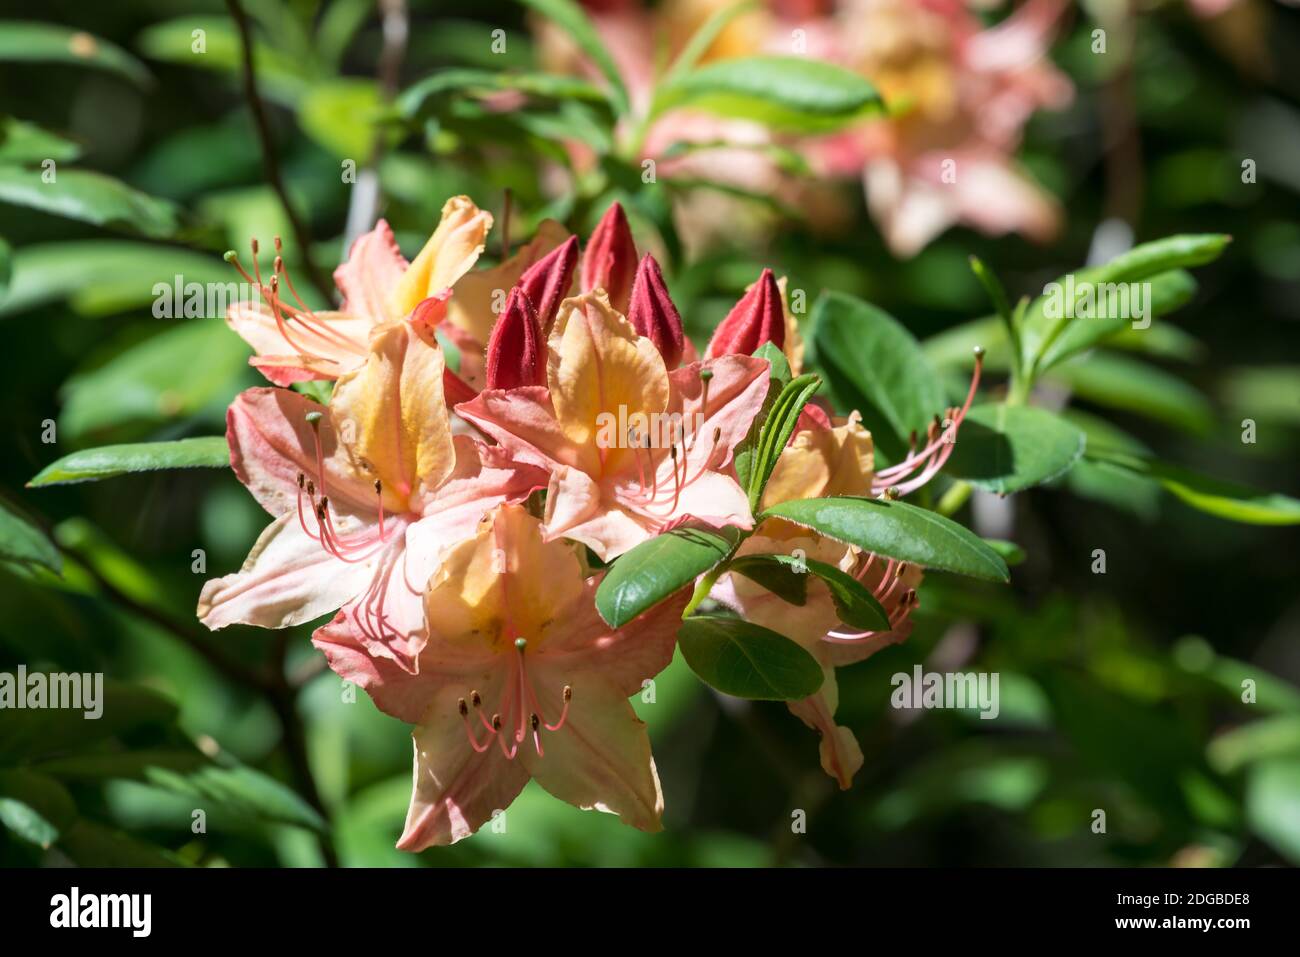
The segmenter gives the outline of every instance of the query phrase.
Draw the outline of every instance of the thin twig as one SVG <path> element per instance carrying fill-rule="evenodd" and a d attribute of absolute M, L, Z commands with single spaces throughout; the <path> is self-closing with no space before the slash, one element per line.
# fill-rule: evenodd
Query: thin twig
<path fill-rule="evenodd" d="M 246 14 L 238 0 L 225 0 L 240 35 L 244 92 L 254 119 L 260 143 L 265 176 L 278 196 L 290 223 L 302 262 L 313 285 L 324 296 L 326 303 L 331 303 L 334 295 L 333 287 L 315 265 L 311 251 L 311 237 L 289 197 L 281 172 L 274 142 L 263 103 L 259 95 L 254 60 L 254 44 L 251 25 Z"/>

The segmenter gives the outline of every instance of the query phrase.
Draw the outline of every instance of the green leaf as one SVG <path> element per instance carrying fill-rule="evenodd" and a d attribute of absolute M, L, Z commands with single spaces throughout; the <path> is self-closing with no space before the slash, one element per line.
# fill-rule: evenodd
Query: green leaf
<path fill-rule="evenodd" d="M 322 831 L 327 827 L 320 815 L 291 789 L 256 769 L 228 762 L 224 765 L 212 762 L 198 752 L 174 751 L 125 752 L 81 755 L 44 762 L 37 766 L 41 772 L 63 780 L 80 783 L 113 780 L 128 780 L 145 784 L 153 789 L 185 798 L 186 807 L 200 806 L 229 822 L 286 824 Z"/>
<path fill-rule="evenodd" d="M 858 74 L 829 63 L 805 57 L 760 55 L 714 61 L 660 86 L 656 95 L 654 114 L 684 105 L 726 116 L 754 120 L 769 126 L 803 132 L 827 132 L 883 110 L 883 101 L 871 83 Z"/>
<path fill-rule="evenodd" d="M 176 276 L 183 276 L 186 283 L 227 283 L 238 278 L 222 260 L 181 248 L 126 240 L 93 240 L 89 241 L 43 243 L 19 248 L 13 254 L 13 279 L 7 293 L 0 297 L 0 317 L 12 315 L 50 302 L 70 300 L 78 313 L 103 315 L 154 303 L 159 282 L 173 288 Z"/>
<path fill-rule="evenodd" d="M 1039 372 L 1043 371 L 1073 356 L 1108 340 L 1127 330 L 1139 337 L 1150 332 L 1133 324 L 1140 321 L 1150 322 L 1180 308 L 1192 299 L 1197 289 L 1197 283 L 1191 274 L 1183 270 L 1172 270 L 1149 279 L 1149 291 L 1143 294 L 1145 318 L 1124 314 L 1124 309 L 1117 310 L 1115 315 L 1080 317 L 1070 319 L 1054 342 L 1045 350 L 1039 361 Z"/>
<path fill-rule="evenodd" d="M 230 463 L 228 446 L 224 437 L 213 436 L 181 439 L 176 441 L 151 442 L 106 446 L 74 452 L 45 467 L 27 485 L 31 487 L 94 481 L 135 472 L 191 468 L 226 468 Z"/>
<path fill-rule="evenodd" d="M 46 534 L 26 516 L 4 502 L 0 500 L 0 559 L 44 566 L 59 575 L 62 568 L 62 556 Z"/>
<path fill-rule="evenodd" d="M 822 668 L 812 655 L 793 641 L 773 631 L 737 618 L 697 616 L 684 619 L 678 635 L 679 646 L 688 665 L 707 684 L 721 692 L 736 697 L 761 700 L 796 700 L 810 696 L 820 688 L 823 678 Z"/>
<path fill-rule="evenodd" d="M 604 621 L 613 627 L 621 627 L 687 585 L 728 557 L 734 549 L 738 536 L 730 529 L 719 531 L 709 529 L 679 528 L 657 536 L 638 545 L 617 559 L 599 584 L 596 594 L 596 607 Z"/>
<path fill-rule="evenodd" d="M 1007 494 L 1048 482 L 1069 470 L 1084 452 L 1085 436 L 1080 430 L 1052 413 L 1038 408 L 1000 404 L 973 406 L 960 427 L 946 471 L 978 487 L 1000 494 Z"/>
<path fill-rule="evenodd" d="M 580 5 L 570 0 L 521 0 L 524 4 L 555 23 L 570 35 L 581 51 L 600 71 L 610 84 L 610 100 L 617 114 L 624 115 L 630 110 L 630 101 L 621 74 L 592 23 Z"/>
<path fill-rule="evenodd" d="M 1095 352 L 1084 359 L 1056 367 L 1048 377 L 1069 386 L 1079 398 L 1101 405 L 1133 413 L 1199 436 L 1207 435 L 1214 427 L 1214 417 L 1210 403 L 1197 389 L 1182 379 L 1148 362 L 1107 352 Z"/>
<path fill-rule="evenodd" d="M 816 374 L 806 374 L 788 382 L 778 395 L 764 421 L 761 430 L 753 470 L 749 477 L 748 493 L 751 511 L 757 511 L 763 492 L 781 453 L 793 432 L 804 407 L 821 385 L 821 379 Z"/>
<path fill-rule="evenodd" d="M 1002 583 L 1009 580 L 1009 572 L 1003 559 L 979 537 L 960 525 L 935 513 L 901 501 L 843 497 L 785 501 L 766 510 L 763 516 L 784 518 L 832 538 L 887 557 L 915 563 L 927 568 L 947 571 Z"/>
<path fill-rule="evenodd" d="M 12 167 L 0 167 L 0 201 L 99 226 L 135 232 L 150 238 L 166 238 L 175 233 L 178 225 L 178 208 L 168 201 L 147 195 L 114 178 L 99 173 L 82 170 L 56 170 L 54 182 L 43 182 L 43 171 Z"/>
<path fill-rule="evenodd" d="M 238 83 L 242 62 L 242 44 L 234 23 L 225 15 L 204 14 L 200 16 L 188 16 L 154 24 L 143 30 L 137 39 L 137 46 L 149 58 L 226 74 L 233 84 Z M 254 60 L 260 94 L 290 109 L 311 86 L 310 72 L 305 61 L 298 57 L 286 56 L 262 40 L 254 37 Z M 204 30 L 205 52 L 195 54 L 193 30 Z"/>
<path fill-rule="evenodd" d="M 1284 494 L 1264 492 L 1247 486 L 1201 475 L 1179 467 L 1134 454 L 1110 450 L 1088 451 L 1088 458 L 1129 472 L 1135 475 L 1156 480 L 1168 491 L 1193 508 L 1221 518 L 1246 524 L 1275 525 L 1300 524 L 1300 501 Z"/>
<path fill-rule="evenodd" d="M 141 62 L 113 43 L 85 32 L 47 23 L 14 21 L 1 21 L 0 26 L 0 61 L 77 64 L 105 70 L 116 74 L 142 88 L 152 84 L 152 77 Z"/>
<path fill-rule="evenodd" d="M 60 163 L 75 160 L 81 155 L 81 148 L 78 144 L 49 132 L 33 124 L 10 117 L 0 117 L 0 165 L 21 165 L 38 164 L 48 158 Z"/>
<path fill-rule="evenodd" d="M 1246 818 L 1252 831 L 1295 864 L 1300 864 L 1300 757 L 1291 756 L 1263 761 L 1253 767 L 1247 778 L 1245 801 Z"/>
<path fill-rule="evenodd" d="M 58 420 L 60 437 L 77 441 L 86 436 L 125 426 L 148 426 L 184 419 L 206 408 L 225 407 L 231 394 L 237 391 L 247 373 L 248 347 L 221 322 L 196 319 L 181 322 L 123 351 L 99 367 L 68 379 L 60 393 L 64 404 Z M 129 438 L 135 436 L 115 435 L 108 438 Z"/>
<path fill-rule="evenodd" d="M 300 99 L 298 105 L 298 122 L 304 132 L 337 158 L 351 158 L 360 164 L 367 163 L 375 145 L 375 129 L 381 115 L 382 103 L 378 85 L 372 80 L 350 77 L 315 83 Z"/>
<path fill-rule="evenodd" d="M 46 850 L 59 839 L 60 834 L 73 824 L 77 816 L 75 803 L 64 787 L 48 776 L 26 769 L 0 770 L 0 824 L 21 839 Z"/>
<path fill-rule="evenodd" d="M 606 102 L 606 96 L 599 88 L 582 79 L 556 74 L 525 72 L 507 72 L 466 68 L 452 68 L 433 74 L 411 86 L 398 97 L 395 105 L 398 112 L 407 119 L 419 118 L 444 110 L 452 99 L 449 94 L 465 93 L 480 95 L 511 91 L 548 99 Z"/>
<path fill-rule="evenodd" d="M 748 490 L 753 482 L 760 457 L 760 450 L 763 428 L 780 394 L 792 377 L 788 361 L 780 349 L 769 341 L 755 351 L 754 357 L 768 361 L 770 366 L 768 388 L 761 408 L 744 439 L 737 445 L 733 460 L 741 488 Z"/>
<path fill-rule="evenodd" d="M 841 620 L 846 624 L 864 630 L 889 630 L 890 625 L 887 613 L 871 591 L 857 579 L 833 565 L 804 557 L 781 554 L 742 555 L 727 567 L 754 580 L 793 604 L 802 605 L 806 600 L 806 581 L 809 574 L 815 575 L 826 584 Z M 785 581 L 768 573 L 776 568 Z M 793 602 L 787 594 L 802 599 Z"/>
<path fill-rule="evenodd" d="M 823 293 L 814 305 L 810 319 L 814 360 L 825 373 L 831 388 L 844 405 L 857 408 L 878 442 L 887 436 L 895 456 L 905 451 L 904 443 L 913 429 L 923 435 L 933 416 L 949 405 L 943 387 L 913 336 L 891 316 L 864 301 L 839 293 Z"/>
<path fill-rule="evenodd" d="M 1084 284 L 1137 282 L 1173 270 L 1195 267 L 1212 261 L 1220 255 L 1230 241 L 1230 237 L 1220 234 L 1178 235 L 1137 246 L 1104 265 L 1079 270 L 1061 277 L 1056 282 L 1062 290 L 1067 286 L 1067 276 L 1072 275 L 1076 291 Z M 1034 300 L 1027 311 L 1021 332 L 1023 355 L 1026 368 L 1040 356 L 1070 320 L 1064 316 L 1048 315 L 1055 298 L 1044 295 Z"/>

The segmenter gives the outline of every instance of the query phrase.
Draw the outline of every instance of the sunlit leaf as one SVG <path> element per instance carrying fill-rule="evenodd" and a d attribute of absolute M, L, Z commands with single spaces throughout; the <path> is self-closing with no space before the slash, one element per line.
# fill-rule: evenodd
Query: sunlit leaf
<path fill-rule="evenodd" d="M 230 465 L 229 451 L 225 438 L 215 436 L 182 439 L 174 441 L 152 442 L 106 446 L 74 452 L 45 467 L 27 485 L 31 487 L 94 481 L 135 472 L 192 468 L 224 468 Z"/>
<path fill-rule="evenodd" d="M 678 635 L 679 646 L 688 665 L 705 682 L 719 691 L 735 697 L 765 700 L 793 700 L 811 696 L 821 686 L 823 675 L 821 667 L 811 654 L 789 639 L 773 631 L 740 619 L 708 616 L 689 617 L 683 622 Z"/>

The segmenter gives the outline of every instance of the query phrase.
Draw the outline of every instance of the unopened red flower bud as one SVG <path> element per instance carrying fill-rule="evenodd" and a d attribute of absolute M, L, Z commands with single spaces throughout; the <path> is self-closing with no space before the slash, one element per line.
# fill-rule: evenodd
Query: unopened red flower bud
<path fill-rule="evenodd" d="M 593 232 L 583 255 L 581 278 L 582 292 L 589 292 L 597 288 L 604 289 L 612 306 L 626 316 L 628 309 L 637 261 L 637 251 L 625 213 L 619 202 L 613 202 Z"/>
<path fill-rule="evenodd" d="M 781 292 L 771 269 L 764 269 L 758 280 L 737 303 L 716 330 L 709 344 L 706 355 L 708 359 L 730 354 L 750 355 L 765 343 L 771 342 L 778 348 L 784 348 L 785 321 Z"/>
<path fill-rule="evenodd" d="M 685 342 L 685 338 L 680 315 L 669 295 L 659 265 L 652 255 L 646 254 L 639 263 L 632 289 L 627 317 L 639 335 L 650 338 L 663 357 L 668 370 L 680 365 Z"/>
<path fill-rule="evenodd" d="M 541 336 L 537 313 L 526 294 L 517 286 L 511 290 L 502 312 L 493 328 L 487 349 L 486 364 L 486 386 L 490 389 L 506 389 L 546 384 L 545 354 L 541 346 Z"/>
<path fill-rule="evenodd" d="M 576 267 L 579 253 L 577 238 L 571 236 L 562 244 L 540 259 L 525 271 L 518 281 L 517 286 L 522 289 L 536 310 L 542 342 L 547 337 L 558 313 L 560 304 L 568 294 Z"/>

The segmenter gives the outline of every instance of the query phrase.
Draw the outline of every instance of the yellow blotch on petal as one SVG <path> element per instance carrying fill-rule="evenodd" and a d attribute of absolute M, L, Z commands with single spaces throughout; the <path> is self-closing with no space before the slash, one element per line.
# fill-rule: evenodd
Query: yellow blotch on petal
<path fill-rule="evenodd" d="M 764 493 L 763 504 L 768 507 L 784 501 L 840 495 L 870 495 L 874 458 L 871 435 L 860 423 L 855 412 L 844 424 L 829 429 L 806 429 L 797 434 L 793 442 L 782 451 Z"/>
<path fill-rule="evenodd" d="M 540 522 L 521 505 L 501 505 L 482 520 L 475 536 L 451 547 L 431 579 L 425 595 L 426 614 L 431 627 L 443 640 L 487 647 L 493 651 L 508 651 L 512 642 L 522 637 L 532 651 L 544 646 L 549 631 L 564 627 L 566 610 L 581 597 L 584 589 L 583 569 L 573 545 L 560 540 L 543 542 Z"/>
<path fill-rule="evenodd" d="M 619 435 L 620 423 L 634 423 L 665 411 L 670 396 L 667 372 L 662 356 L 649 338 L 639 337 L 630 322 L 613 308 L 602 290 L 565 300 L 561 307 L 549 341 L 548 383 L 557 418 L 566 436 L 579 446 L 599 446 L 606 468 L 614 468 L 615 460 L 628 453 L 626 435 Z"/>
<path fill-rule="evenodd" d="M 407 315 L 423 300 L 450 288 L 471 269 L 484 249 L 487 235 L 493 221 L 491 214 L 481 210 L 467 196 L 456 196 L 447 201 L 443 208 L 439 225 L 404 274 L 392 294 L 392 312 L 396 315 Z"/>
<path fill-rule="evenodd" d="M 372 335 L 366 364 L 338 381 L 329 407 L 341 440 L 353 458 L 382 480 L 387 507 L 409 508 L 409 498 L 421 488 L 432 490 L 442 485 L 454 468 L 455 456 L 443 389 L 444 356 L 435 339 L 422 337 L 411 324 L 402 321 L 379 328 Z"/>

